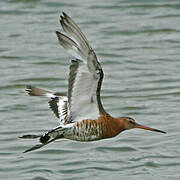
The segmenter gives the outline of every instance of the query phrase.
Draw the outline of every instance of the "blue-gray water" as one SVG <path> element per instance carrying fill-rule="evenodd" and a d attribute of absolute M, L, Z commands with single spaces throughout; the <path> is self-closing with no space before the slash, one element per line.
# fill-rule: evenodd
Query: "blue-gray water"
<path fill-rule="evenodd" d="M 145 0 L 99 1 L 95 0 L 89 1 L 80 0 L 76 1 L 70 0 L 5 0 L 0 2 L 0 179 L 23 180 L 96 179 L 161 180 L 169 179 L 180 180 L 180 49 L 180 0 Z M 163 134 L 135 129 L 124 132 L 116 137 L 108 140 L 86 143 L 64 140 L 50 144 L 39 150 L 25 154 L 21 153 L 38 141 L 17 139 L 20 135 L 28 133 L 42 133 L 58 125 L 56 119 L 48 107 L 46 98 L 29 97 L 24 91 L 26 83 L 49 89 L 66 92 L 70 57 L 59 45 L 55 33 L 60 28 L 59 21 L 59 16 L 62 11 L 66 12 L 77 22 L 95 50 L 105 72 L 102 94 L 102 98 L 105 109 L 114 116 L 129 116 L 135 118 L 137 122 L 166 131 L 168 134 Z"/>

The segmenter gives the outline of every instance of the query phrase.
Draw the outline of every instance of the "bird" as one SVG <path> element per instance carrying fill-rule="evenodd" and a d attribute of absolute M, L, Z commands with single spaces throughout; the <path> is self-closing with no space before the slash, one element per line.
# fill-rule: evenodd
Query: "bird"
<path fill-rule="evenodd" d="M 104 74 L 100 64 L 94 51 L 90 45 L 89 42 L 78 26 L 71 17 L 64 12 L 60 16 L 60 24 L 64 32 L 64 33 L 57 31 L 56 32 L 59 44 L 75 58 L 71 62 L 69 70 L 68 87 L 67 93 L 55 92 L 35 87 L 31 85 L 27 85 L 26 90 L 30 96 L 46 96 L 50 98 L 49 105 L 59 122 L 58 126 L 41 135 L 29 134 L 20 136 L 20 138 L 28 139 L 39 138 L 39 143 L 32 147 L 24 151 L 26 153 L 40 148 L 58 139 L 62 138 L 84 142 L 95 141 L 114 137 L 126 130 L 136 128 L 163 133 L 167 133 L 158 129 L 152 128 L 139 124 L 131 117 L 113 117 L 105 111 L 101 101 L 101 87 Z"/>

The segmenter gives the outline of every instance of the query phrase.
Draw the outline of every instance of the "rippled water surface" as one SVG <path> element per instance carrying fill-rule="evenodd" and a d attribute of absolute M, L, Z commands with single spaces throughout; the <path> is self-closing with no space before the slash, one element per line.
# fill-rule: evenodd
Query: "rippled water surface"
<path fill-rule="evenodd" d="M 180 179 L 180 68 L 180 0 L 151 0 L 92 1 L 86 2 L 82 0 L 75 1 L 71 0 L 5 0 L 0 2 L 0 110 L 0 179 L 25 180 L 96 179 L 131 179 L 135 180 L 174 179 Z M 129 116 L 134 118 L 140 123 L 167 131 L 166 135 L 140 130 L 135 130 L 126 131 L 114 138 L 95 142 L 83 143 L 67 140 L 63 140 L 51 144 L 39 150 L 25 154 L 21 153 L 38 142 L 18 139 L 19 136 L 25 133 L 43 133 L 58 125 L 54 116 L 48 108 L 47 99 L 43 98 L 29 97 L 24 91 L 26 83 L 49 89 L 61 91 L 67 91 L 67 84 L 69 65 L 71 57 L 59 46 L 54 32 L 59 29 L 59 16 L 62 11 L 68 13 L 79 25 L 91 43 L 105 72 L 102 94 L 102 98 L 105 109 L 114 116 Z"/>

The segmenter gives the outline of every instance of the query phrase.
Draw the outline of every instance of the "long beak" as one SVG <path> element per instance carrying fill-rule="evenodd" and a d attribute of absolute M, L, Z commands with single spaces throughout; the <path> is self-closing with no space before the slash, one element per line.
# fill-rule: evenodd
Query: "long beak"
<path fill-rule="evenodd" d="M 136 123 L 135 126 L 135 128 L 138 128 L 148 130 L 162 133 L 166 133 L 166 132 L 156 129 L 145 126 L 144 126 L 140 124 Z"/>

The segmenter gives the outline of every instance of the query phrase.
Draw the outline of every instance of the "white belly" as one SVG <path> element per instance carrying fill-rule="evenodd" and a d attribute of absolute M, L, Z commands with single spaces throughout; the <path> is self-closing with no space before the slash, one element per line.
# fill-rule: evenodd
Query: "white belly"
<path fill-rule="evenodd" d="M 86 124 L 80 123 L 82 124 L 78 125 L 77 124 L 76 122 L 73 127 L 68 129 L 64 134 L 64 137 L 68 139 L 79 141 L 93 141 L 97 140 L 102 139 L 102 132 L 100 128 L 96 126 L 97 127 L 89 126 Z"/>

